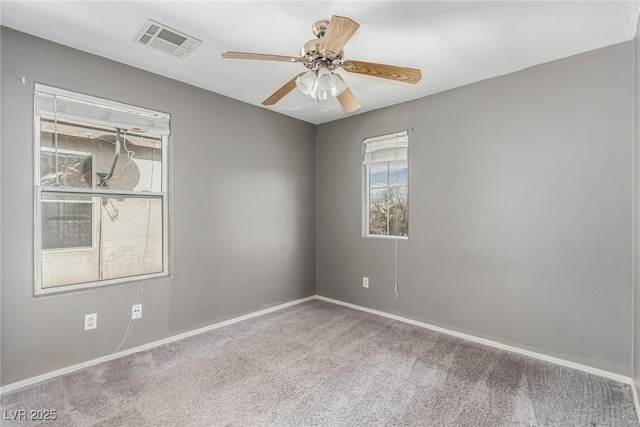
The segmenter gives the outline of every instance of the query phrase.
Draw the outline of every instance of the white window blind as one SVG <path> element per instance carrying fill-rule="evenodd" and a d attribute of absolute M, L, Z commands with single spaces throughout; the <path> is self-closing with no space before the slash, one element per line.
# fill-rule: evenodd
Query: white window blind
<path fill-rule="evenodd" d="M 170 115 L 142 108 L 50 87 L 36 84 L 35 89 L 34 104 L 35 114 L 44 118 L 74 121 L 102 126 L 115 127 L 127 130 L 139 130 L 161 135 L 170 135 L 169 123 Z"/>
<path fill-rule="evenodd" d="M 367 138 L 363 140 L 364 148 L 363 164 L 368 165 L 378 163 L 396 161 L 406 161 L 408 158 L 408 135 L 407 131 L 403 131 L 396 133 L 377 137 Z"/>

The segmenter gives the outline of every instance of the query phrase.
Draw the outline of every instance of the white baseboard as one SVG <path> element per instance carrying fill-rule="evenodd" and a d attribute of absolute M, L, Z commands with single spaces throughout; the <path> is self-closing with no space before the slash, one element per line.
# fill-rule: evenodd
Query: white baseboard
<path fill-rule="evenodd" d="M 600 369 L 512 346 L 422 322 L 377 310 L 364 307 L 318 295 L 314 295 L 244 315 L 179 334 L 136 347 L 101 357 L 26 379 L 0 387 L 0 394 L 2 394 L 52 378 L 102 363 L 169 343 L 252 318 L 277 311 L 285 308 L 315 299 L 321 300 L 410 324 L 470 341 L 519 354 L 604 377 L 623 383 L 631 385 L 633 393 L 635 409 L 640 421 L 640 406 L 636 389 L 632 378 Z"/>
<path fill-rule="evenodd" d="M 115 353 L 49 372 L 0 387 L 0 394 L 2 394 L 52 378 L 79 370 L 88 367 L 146 350 L 165 344 L 173 342 L 189 337 L 255 317 L 261 316 L 270 313 L 298 304 L 315 299 L 316 295 L 292 301 L 254 312 L 200 328 L 175 335 L 143 345 Z"/>
<path fill-rule="evenodd" d="M 414 325 L 484 345 L 531 357 L 555 364 L 575 369 L 631 385 L 635 393 L 635 388 L 633 384 L 632 378 L 619 374 L 607 371 L 536 352 L 508 345 L 483 338 L 455 331 L 381 311 L 364 307 L 322 296 L 316 295 L 317 299 L 351 308 L 384 317 Z"/>

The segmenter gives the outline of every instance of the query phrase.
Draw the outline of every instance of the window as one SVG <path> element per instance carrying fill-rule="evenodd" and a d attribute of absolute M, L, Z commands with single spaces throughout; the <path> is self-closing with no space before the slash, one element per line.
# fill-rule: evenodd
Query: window
<path fill-rule="evenodd" d="M 368 138 L 363 141 L 364 149 L 363 162 L 365 175 L 363 236 L 368 237 L 408 237 L 408 133 L 405 131 L 372 138 Z"/>
<path fill-rule="evenodd" d="M 35 124 L 35 189 L 36 193 L 35 216 L 35 293 L 39 294 L 70 290 L 168 275 L 168 252 L 167 149 L 170 118 L 167 114 L 37 84 L 34 96 Z"/>

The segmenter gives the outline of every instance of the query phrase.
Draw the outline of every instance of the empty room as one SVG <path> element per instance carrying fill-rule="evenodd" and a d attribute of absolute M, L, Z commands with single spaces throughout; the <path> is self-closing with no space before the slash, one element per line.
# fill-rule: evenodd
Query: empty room
<path fill-rule="evenodd" d="M 640 352 L 640 1 L 357 2 L 265 1 L 4 1 L 0 1 L 0 425 L 22 426 L 639 426 Z"/>

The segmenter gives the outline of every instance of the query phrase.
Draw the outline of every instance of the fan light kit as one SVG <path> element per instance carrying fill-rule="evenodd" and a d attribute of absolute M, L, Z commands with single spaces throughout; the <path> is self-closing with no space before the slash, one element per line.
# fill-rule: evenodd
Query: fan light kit
<path fill-rule="evenodd" d="M 339 68 L 351 73 L 367 75 L 406 83 L 415 84 L 421 80 L 421 71 L 417 69 L 352 60 L 345 60 L 343 48 L 359 28 L 359 24 L 348 18 L 339 16 L 333 16 L 330 21 L 317 21 L 313 26 L 313 31 L 317 38 L 309 41 L 304 44 L 299 57 L 241 52 L 226 52 L 222 54 L 222 58 L 235 59 L 247 59 L 301 63 L 310 70 L 294 77 L 277 90 L 261 104 L 270 106 L 275 104 L 297 87 L 301 92 L 319 102 L 328 99 L 329 95 L 336 98 L 346 113 L 357 111 L 360 105 L 342 77 L 333 71 Z"/>
<path fill-rule="evenodd" d="M 316 102 L 322 101 L 327 99 L 327 93 L 331 94 L 331 96 L 336 97 L 343 93 L 347 88 L 346 83 L 335 74 L 323 66 L 320 66 L 318 71 L 308 71 L 297 77 L 295 81 L 296 85 L 301 92 L 316 100 Z"/>

